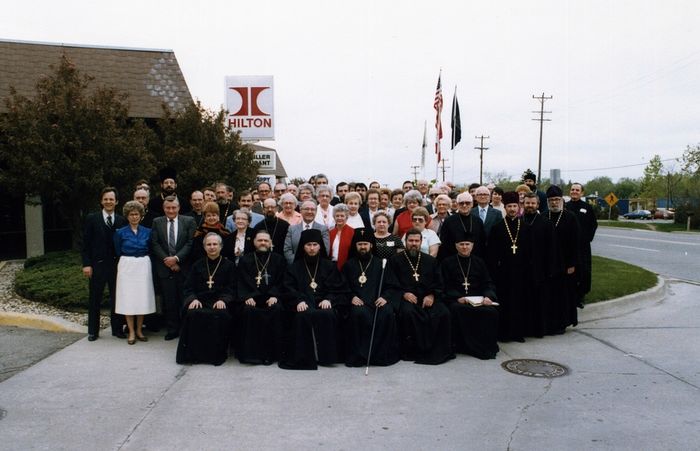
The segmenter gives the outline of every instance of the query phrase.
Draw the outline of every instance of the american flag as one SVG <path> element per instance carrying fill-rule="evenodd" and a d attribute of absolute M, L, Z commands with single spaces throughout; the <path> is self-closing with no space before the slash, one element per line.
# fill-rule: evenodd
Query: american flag
<path fill-rule="evenodd" d="M 436 129 L 436 133 L 435 152 L 437 156 L 437 161 L 439 165 L 441 158 L 440 141 L 443 137 L 443 133 L 441 121 L 441 114 L 443 106 L 443 99 L 441 85 L 441 73 L 438 79 L 434 102 L 434 107 L 436 111 L 436 121 L 435 125 Z"/>

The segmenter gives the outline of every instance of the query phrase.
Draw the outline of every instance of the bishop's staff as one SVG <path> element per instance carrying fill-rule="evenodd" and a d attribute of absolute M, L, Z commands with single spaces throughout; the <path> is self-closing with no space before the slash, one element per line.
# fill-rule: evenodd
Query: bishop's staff
<path fill-rule="evenodd" d="M 369 369 L 372 350 L 377 318 L 378 308 L 375 303 L 375 309 L 372 327 L 370 340 L 368 353 L 367 364 L 365 372 L 365 376 L 367 376 Z M 379 285 L 378 291 L 377 298 L 381 297 L 385 268 L 387 260 L 384 258 L 382 261 L 382 270 Z"/>

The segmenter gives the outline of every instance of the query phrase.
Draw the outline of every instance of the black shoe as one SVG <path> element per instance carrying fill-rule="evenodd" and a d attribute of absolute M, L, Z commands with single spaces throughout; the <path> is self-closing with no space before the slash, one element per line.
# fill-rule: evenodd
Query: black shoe
<path fill-rule="evenodd" d="M 127 337 L 127 335 L 123 332 L 114 332 L 113 331 L 112 336 L 114 336 L 121 339 L 126 339 Z"/>
<path fill-rule="evenodd" d="M 584 309 L 584 304 L 583 302 L 579 302 L 577 306 L 580 309 Z"/>
<path fill-rule="evenodd" d="M 96 341 L 98 338 L 99 337 L 95 334 L 88 334 L 88 341 Z"/>
<path fill-rule="evenodd" d="M 166 340 L 164 341 L 169 341 L 179 337 L 179 334 L 177 333 L 167 333 L 164 338 Z"/>

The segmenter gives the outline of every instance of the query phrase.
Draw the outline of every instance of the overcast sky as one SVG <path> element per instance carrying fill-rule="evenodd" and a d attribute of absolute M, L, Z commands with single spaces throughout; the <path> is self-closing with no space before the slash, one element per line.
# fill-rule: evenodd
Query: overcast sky
<path fill-rule="evenodd" d="M 334 183 L 340 180 L 380 181 L 393 187 L 412 175 L 411 165 L 419 165 L 424 122 L 428 123 L 427 177 L 435 178 L 433 97 L 441 67 L 445 107 L 443 113 L 443 153 L 457 184 L 479 181 L 478 135 L 487 135 L 483 171 L 518 177 L 527 167 L 537 170 L 539 123 L 532 120 L 539 105 L 532 95 L 554 96 L 545 105 L 550 121 L 544 124 L 542 175 L 548 177 L 550 168 L 561 168 L 562 178 L 585 181 L 597 176 L 640 177 L 645 163 L 656 153 L 664 160 L 680 156 L 687 145 L 700 143 L 700 1 L 528 1 L 474 2 L 456 1 L 400 2 L 384 0 L 322 1 L 141 1 L 97 2 L 65 1 L 5 2 L 0 20 L 0 38 L 77 44 L 174 49 L 192 95 L 209 108 L 218 109 L 224 102 L 225 75 L 273 75 L 275 86 L 276 140 L 259 144 L 276 148 L 291 178 L 325 171 Z M 462 139 L 453 157 L 450 148 L 450 106 L 456 85 L 461 109 Z"/>

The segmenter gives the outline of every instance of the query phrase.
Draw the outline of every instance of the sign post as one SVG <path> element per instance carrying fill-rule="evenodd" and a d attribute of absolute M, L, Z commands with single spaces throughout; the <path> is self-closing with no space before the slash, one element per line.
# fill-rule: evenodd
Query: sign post
<path fill-rule="evenodd" d="M 616 195 L 612 192 L 610 192 L 606 197 L 605 195 L 604 199 L 609 206 L 609 221 L 611 218 L 611 214 L 612 208 L 618 201 L 619 200 Z"/>

